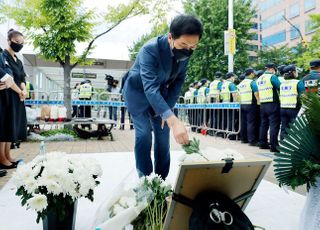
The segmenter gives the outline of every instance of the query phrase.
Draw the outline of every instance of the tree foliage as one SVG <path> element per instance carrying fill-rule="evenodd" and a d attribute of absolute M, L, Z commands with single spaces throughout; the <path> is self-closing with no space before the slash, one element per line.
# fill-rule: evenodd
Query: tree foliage
<path fill-rule="evenodd" d="M 163 34 L 167 33 L 169 29 L 168 27 L 168 23 L 165 21 L 164 20 L 161 24 L 157 24 L 153 26 L 150 33 L 147 33 L 142 36 L 136 41 L 134 43 L 130 48 L 129 46 L 130 58 L 131 60 L 135 60 L 136 57 L 141 47 L 147 42 L 153 38 Z"/>
<path fill-rule="evenodd" d="M 228 0 L 185 0 L 184 4 L 185 12 L 196 15 L 202 22 L 204 27 L 204 34 L 189 62 L 187 83 L 203 78 L 213 80 L 214 72 L 219 71 L 226 73 L 228 69 L 228 57 L 224 53 L 224 31 L 228 29 Z M 249 47 L 248 42 L 252 38 L 253 34 L 249 32 L 253 25 L 253 20 L 255 13 L 255 9 L 252 8 L 250 0 L 234 0 L 234 27 L 236 31 L 236 38 L 237 42 L 236 47 L 236 53 L 234 57 L 235 67 L 235 72 L 238 74 L 250 65 L 248 51 Z"/>
<path fill-rule="evenodd" d="M 312 37 L 311 41 L 308 45 L 306 52 L 305 52 L 300 56 L 298 56 L 297 61 L 298 65 L 303 66 L 305 70 L 309 69 L 309 64 L 311 60 L 315 59 L 320 57 L 320 14 L 314 14 L 316 15 L 311 15 L 311 19 L 313 23 L 313 27 L 315 30 L 315 32 L 313 36 Z"/>
<path fill-rule="evenodd" d="M 59 62 L 64 70 L 64 102 L 67 109 L 67 116 L 71 119 L 71 100 L 70 83 L 71 79 L 70 75 L 73 68 L 79 64 L 83 64 L 93 47 L 94 42 L 100 37 L 108 33 L 123 21 L 134 16 L 147 14 L 151 15 L 152 22 L 156 22 L 162 18 L 170 4 L 166 4 L 169 0 L 131 0 L 126 4 L 119 4 L 115 6 L 109 6 L 103 17 L 103 22 L 107 24 L 106 30 L 101 32 L 96 35 L 93 34 L 94 28 L 97 23 L 97 19 L 94 15 L 94 11 L 87 9 L 82 6 L 83 0 L 15 0 L 9 4 L 2 3 L 0 7 L 0 12 L 2 17 L 14 20 L 16 24 L 23 28 L 38 54 L 42 56 L 46 59 Z M 80 56 L 76 56 L 76 45 L 81 42 L 88 44 Z"/>

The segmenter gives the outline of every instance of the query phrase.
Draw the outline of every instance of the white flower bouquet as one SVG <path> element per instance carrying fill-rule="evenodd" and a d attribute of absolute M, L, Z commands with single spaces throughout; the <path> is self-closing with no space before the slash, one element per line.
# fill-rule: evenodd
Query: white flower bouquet
<path fill-rule="evenodd" d="M 126 226 L 132 224 L 134 228 L 140 230 L 151 229 L 153 230 L 162 229 L 162 227 L 167 210 L 166 198 L 171 195 L 172 191 L 170 186 L 157 175 L 153 174 L 149 176 L 140 178 L 131 188 L 126 185 L 128 181 L 132 182 L 132 178 L 123 180 L 113 192 L 113 196 L 100 206 L 96 214 L 96 220 L 95 220 L 92 228 L 94 229 L 109 230 L 107 229 L 120 230 L 125 229 Z"/>
<path fill-rule="evenodd" d="M 13 176 L 14 183 L 17 188 L 16 196 L 21 196 L 21 202 L 22 206 L 27 205 L 27 208 L 34 209 L 37 213 L 37 224 L 40 220 L 40 218 L 44 219 L 50 210 L 51 211 L 56 212 L 60 220 L 63 220 L 68 214 L 65 210 L 67 205 L 72 205 L 78 198 L 83 197 L 93 201 L 94 188 L 100 183 L 98 179 L 103 174 L 100 165 L 93 159 L 85 159 L 72 157 L 64 153 L 56 152 L 52 152 L 44 155 L 38 156 L 32 161 L 27 164 L 19 166 L 16 172 Z"/>

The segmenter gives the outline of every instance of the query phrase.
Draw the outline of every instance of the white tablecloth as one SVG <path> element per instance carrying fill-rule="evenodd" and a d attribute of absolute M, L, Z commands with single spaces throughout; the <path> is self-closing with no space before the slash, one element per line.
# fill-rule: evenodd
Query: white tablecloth
<path fill-rule="evenodd" d="M 292 192 L 287 193 L 274 184 L 263 180 L 260 185 L 248 206 L 246 212 L 253 224 L 265 227 L 268 230 L 293 230 L 298 229 L 300 215 L 305 201 L 305 197 L 296 193 Z M 93 203 L 86 199 L 80 199 L 78 203 L 76 226 L 76 230 L 89 230 L 97 208 L 102 201 L 111 194 L 113 189 L 130 171 L 134 171 L 135 162 L 133 153 L 118 153 L 92 154 L 74 154 L 74 156 L 88 157 L 96 158 L 102 166 L 103 174 L 101 181 L 101 185 L 95 190 L 95 199 Z M 20 205 L 20 198 L 15 195 L 15 189 L 10 180 L 0 192 L 0 230 L 14 230 L 18 229 L 31 230 L 38 230 L 42 229 L 42 223 L 36 225 L 36 213 L 31 210 L 27 210 Z M 170 173 L 168 177 L 170 182 L 175 183 L 176 176 L 178 168 L 178 158 L 182 152 L 172 152 L 172 159 Z"/>

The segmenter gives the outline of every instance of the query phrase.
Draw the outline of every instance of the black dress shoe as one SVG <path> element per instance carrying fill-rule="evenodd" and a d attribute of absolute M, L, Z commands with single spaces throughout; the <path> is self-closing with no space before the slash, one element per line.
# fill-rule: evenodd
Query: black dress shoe
<path fill-rule="evenodd" d="M 259 148 L 262 149 L 270 149 L 270 146 L 267 144 L 259 144 Z"/>
<path fill-rule="evenodd" d="M 19 160 L 12 162 L 11 163 L 15 165 L 18 165 L 21 160 L 22 162 L 22 159 L 19 159 Z"/>
<path fill-rule="evenodd" d="M 258 146 L 258 143 L 256 142 L 251 142 L 250 141 L 249 146 Z"/>
<path fill-rule="evenodd" d="M 17 168 L 17 165 L 13 164 L 12 164 L 8 166 L 1 163 L 0 164 L 0 169 L 12 169 Z"/>
<path fill-rule="evenodd" d="M 271 152 L 278 153 L 280 152 L 276 149 L 271 148 L 270 151 Z"/>
<path fill-rule="evenodd" d="M 0 177 L 2 177 L 6 175 L 7 173 L 8 172 L 4 169 L 0 169 Z"/>

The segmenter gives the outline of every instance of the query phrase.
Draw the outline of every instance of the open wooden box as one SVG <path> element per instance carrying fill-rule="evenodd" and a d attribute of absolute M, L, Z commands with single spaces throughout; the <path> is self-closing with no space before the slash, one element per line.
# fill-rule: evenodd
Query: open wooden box
<path fill-rule="evenodd" d="M 174 195 L 180 195 L 193 200 L 199 192 L 207 190 L 214 190 L 223 193 L 236 201 L 239 206 L 244 210 L 248 204 L 251 198 L 265 174 L 271 162 L 271 160 L 267 158 L 258 158 L 260 159 L 235 161 L 230 162 L 222 161 L 194 163 L 183 163 L 181 164 L 174 190 Z M 192 210 L 190 207 L 172 200 L 169 207 L 164 227 L 164 229 L 175 230 L 185 230 L 189 229 L 188 223 Z"/>

